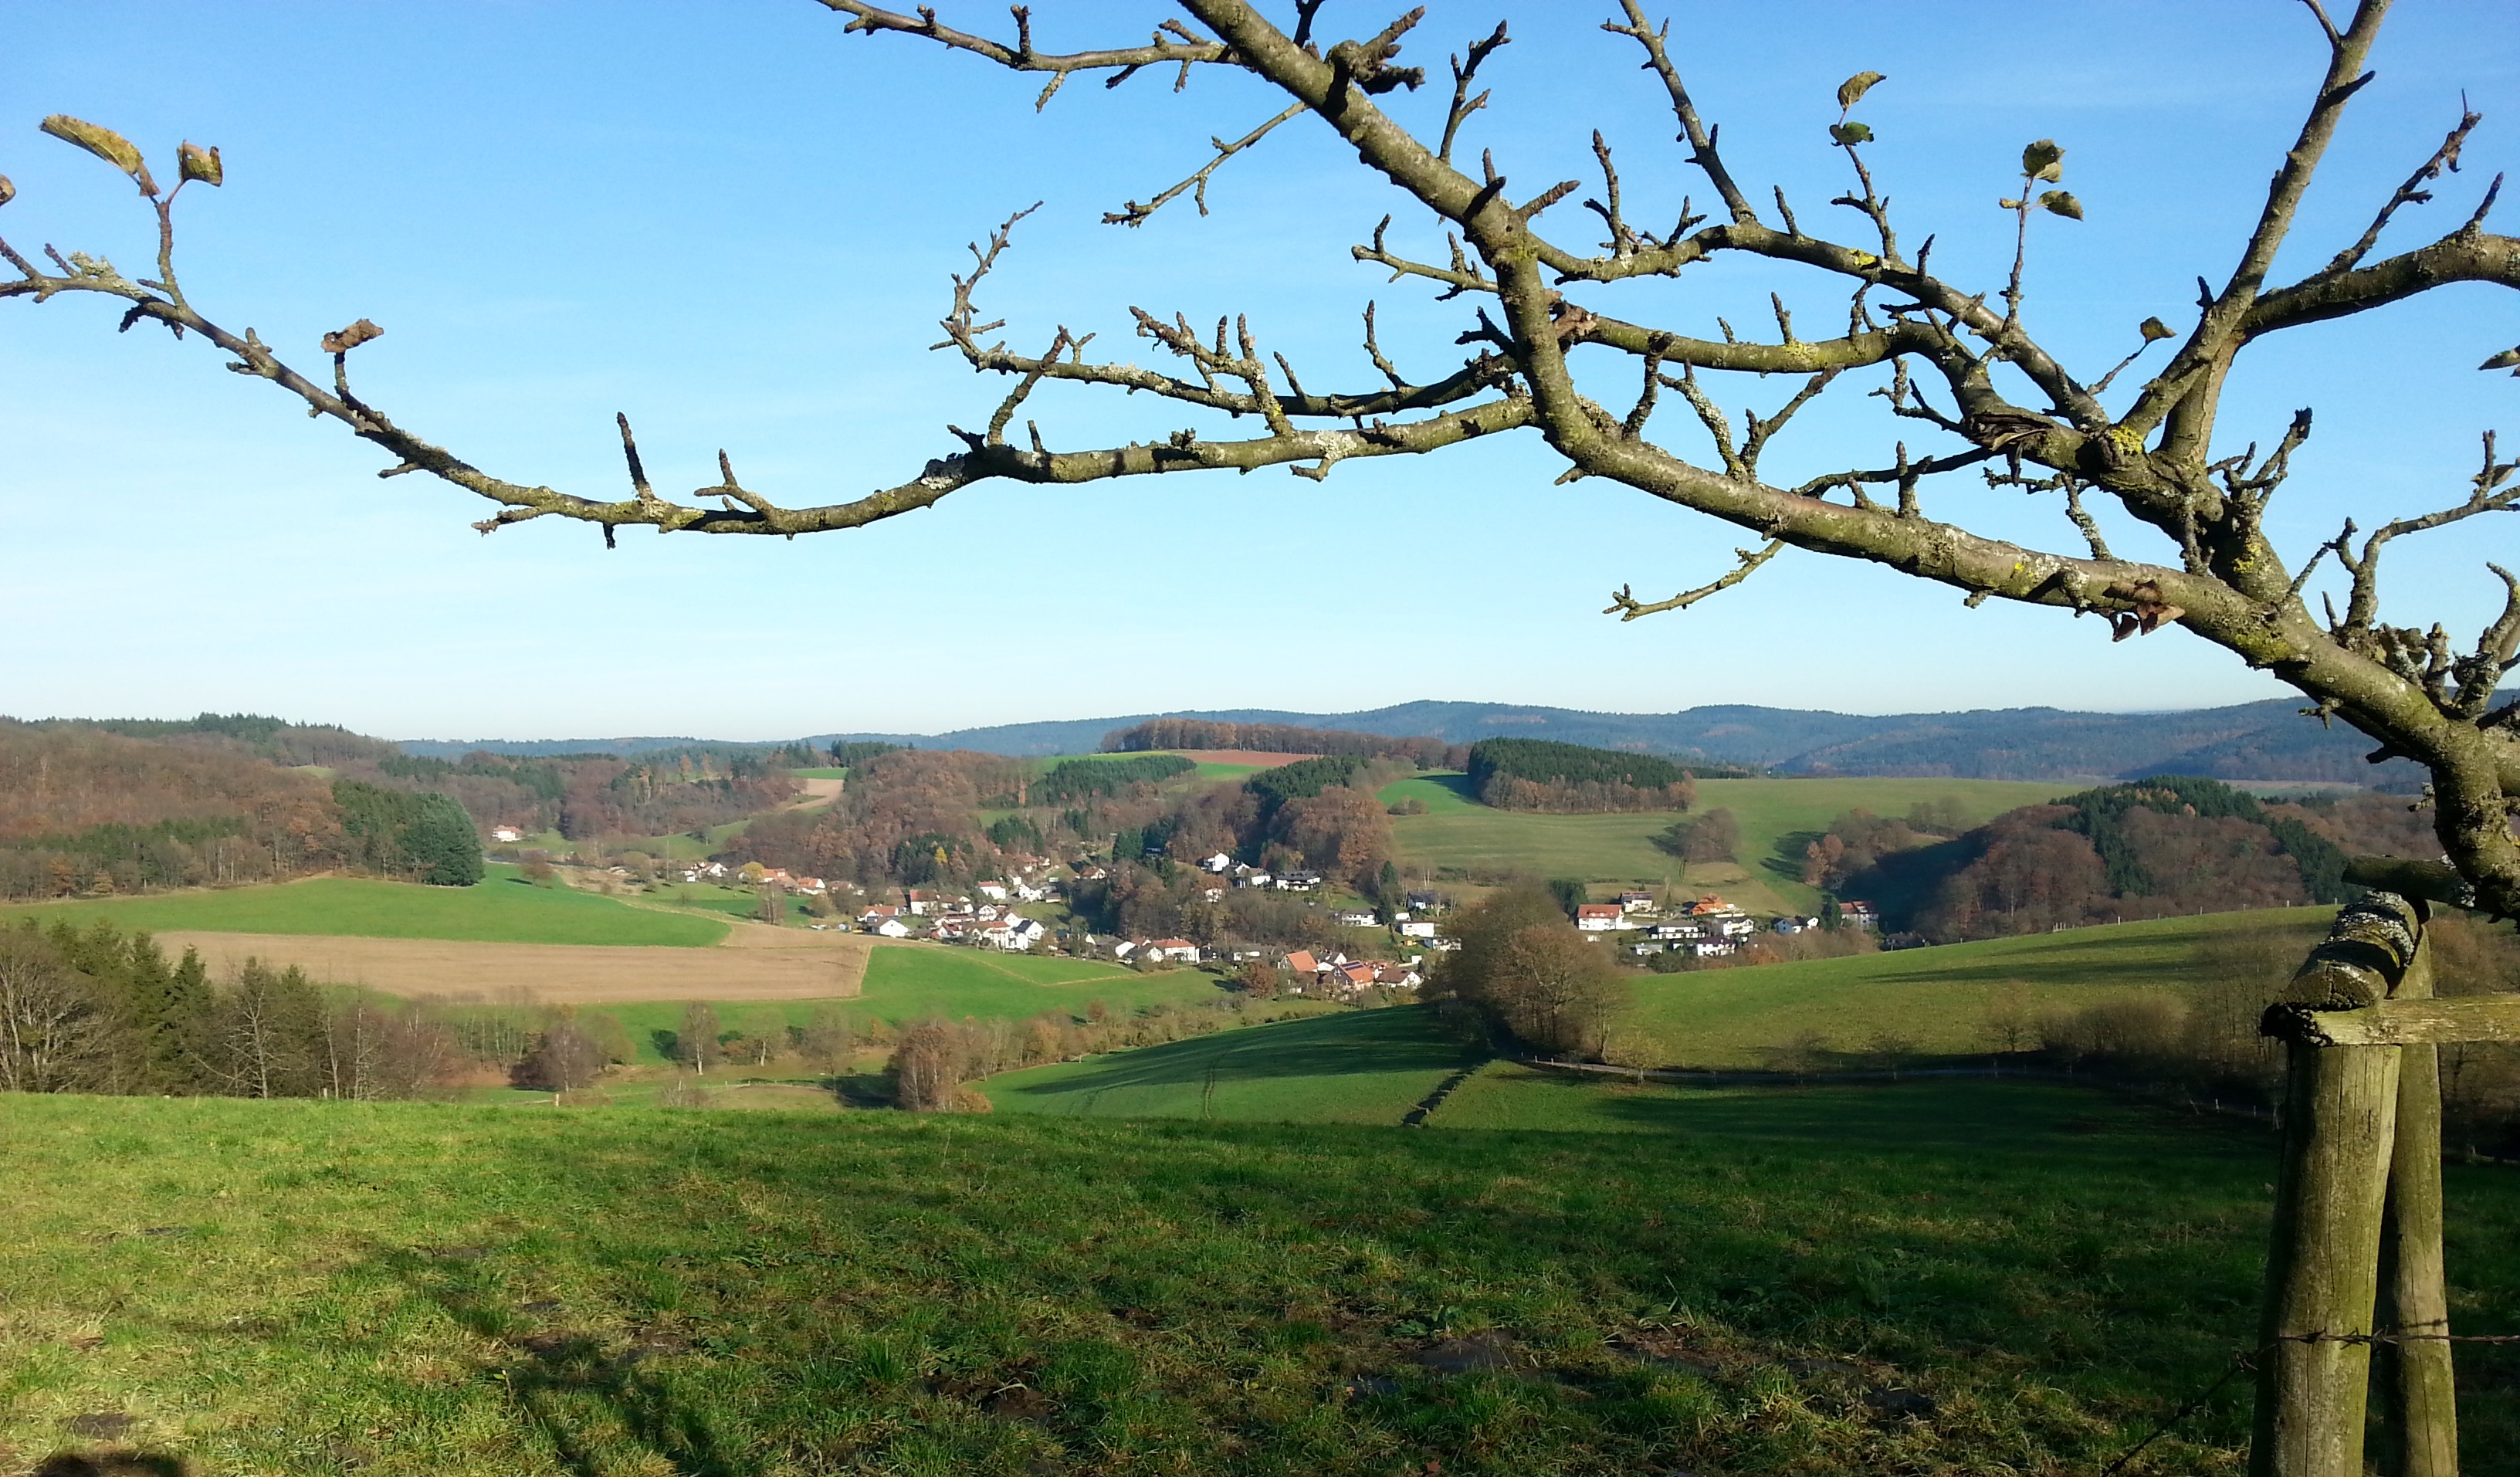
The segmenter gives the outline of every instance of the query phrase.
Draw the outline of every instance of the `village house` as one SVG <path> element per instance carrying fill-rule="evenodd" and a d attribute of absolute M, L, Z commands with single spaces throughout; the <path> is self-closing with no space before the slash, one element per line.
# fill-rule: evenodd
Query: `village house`
<path fill-rule="evenodd" d="M 926 917 L 937 901 L 933 894 L 917 889 L 908 889 L 904 895 L 908 913 L 915 917 Z"/>
<path fill-rule="evenodd" d="M 859 915 L 859 921 L 865 925 L 873 926 L 884 921 L 898 919 L 901 910 L 893 905 L 880 904 L 870 906 Z"/>
<path fill-rule="evenodd" d="M 1422 983 L 1422 977 L 1415 967 L 1403 964 L 1382 963 L 1374 966 L 1374 982 L 1379 985 L 1396 988 L 1414 988 Z"/>
<path fill-rule="evenodd" d="M 1443 911 L 1444 901 L 1440 893 L 1429 890 L 1415 890 L 1407 893 L 1404 900 L 1409 911 L 1418 914 L 1431 914 Z"/>
<path fill-rule="evenodd" d="M 1841 926 L 1849 926 L 1868 931 L 1876 930 L 1879 926 L 1878 913 L 1870 903 L 1864 901 L 1848 901 L 1839 903 L 1839 916 Z"/>
<path fill-rule="evenodd" d="M 492 841 L 505 843 L 520 841 L 522 837 L 520 828 L 511 826 L 498 826 L 491 828 Z"/>
<path fill-rule="evenodd" d="M 1602 932 L 1616 930 L 1624 926 L 1622 910 L 1615 904 L 1582 904 L 1576 910 L 1575 924 L 1578 929 L 1587 932 Z"/>
<path fill-rule="evenodd" d="M 1276 887 L 1282 890 L 1302 891 L 1316 891 L 1323 883 L 1322 874 L 1316 872 L 1297 871 L 1280 873 L 1275 880 Z"/>
<path fill-rule="evenodd" d="M 975 890 L 979 897 L 989 902 L 1002 903 L 1009 901 L 1010 891 L 1004 884 L 996 882 L 983 882 L 976 885 Z"/>
<path fill-rule="evenodd" d="M 1402 936 L 1411 938 L 1430 940 L 1436 937 L 1436 924 L 1430 919 L 1412 919 L 1399 923 L 1399 931 Z"/>
<path fill-rule="evenodd" d="M 1202 900 L 1213 903 L 1222 901 L 1226 893 L 1226 888 L 1222 883 L 1200 887 L 1199 892 Z"/>
<path fill-rule="evenodd" d="M 1326 967 L 1308 951 L 1293 951 L 1280 958 L 1275 965 L 1280 969 L 1303 977 L 1310 977 Z"/>
<path fill-rule="evenodd" d="M 899 918 L 886 918 L 875 923 L 866 930 L 883 937 L 897 939 L 909 936 L 911 929 Z"/>
<path fill-rule="evenodd" d="M 1735 954 L 1737 946 L 1731 939 L 1717 938 L 1701 939 L 1690 945 L 1690 952 L 1696 958 L 1724 957 Z"/>
<path fill-rule="evenodd" d="M 1658 903 L 1650 892 L 1629 891 L 1619 894 L 1616 900 L 1617 904 L 1624 913 L 1639 915 L 1649 915 L 1658 912 Z"/>
<path fill-rule="evenodd" d="M 1249 887 L 1264 888 L 1272 886 L 1273 876 L 1268 871 L 1257 869 L 1242 869 L 1238 871 L 1234 884 L 1238 887 Z"/>
<path fill-rule="evenodd" d="M 1226 853 L 1218 852 L 1200 860 L 1197 865 L 1208 873 L 1222 874 L 1234 867 L 1234 859 Z"/>
<path fill-rule="evenodd" d="M 1376 926 L 1377 920 L 1376 915 L 1370 910 L 1339 910 L 1333 914 L 1334 920 L 1342 926 L 1367 927 Z"/>
<path fill-rule="evenodd" d="M 1142 946 L 1148 957 L 1160 962 L 1167 960 L 1180 962 L 1197 963 L 1202 956 L 1197 945 L 1187 940 L 1175 938 L 1148 941 Z"/>

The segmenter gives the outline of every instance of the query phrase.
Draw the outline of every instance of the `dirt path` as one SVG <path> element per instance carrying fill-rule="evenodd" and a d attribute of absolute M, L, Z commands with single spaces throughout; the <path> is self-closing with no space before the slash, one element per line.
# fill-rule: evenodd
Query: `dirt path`
<path fill-rule="evenodd" d="M 216 975 L 252 957 L 280 964 L 297 964 L 318 979 L 360 984 L 396 996 L 495 996 L 521 989 L 553 1005 L 667 1000 L 786 1000 L 850 997 L 861 993 L 870 942 L 853 936 L 739 924 L 724 945 L 715 948 L 631 947 L 516 944 L 334 936 L 306 936 L 170 931 L 156 936 L 171 952 L 196 947 Z"/>

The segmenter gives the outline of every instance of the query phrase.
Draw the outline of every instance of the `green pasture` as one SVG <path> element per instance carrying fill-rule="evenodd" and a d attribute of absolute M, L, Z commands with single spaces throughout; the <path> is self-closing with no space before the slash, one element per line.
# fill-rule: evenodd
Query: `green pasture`
<path fill-rule="evenodd" d="M 999 1111 L 1095 1117 L 1184 1117 L 1227 1120 L 1394 1125 L 1447 1076 L 1466 1063 L 1462 1046 L 1437 1029 L 1431 1009 L 1393 1007 L 1325 1014 L 1005 1074 L 978 1085 Z"/>
<path fill-rule="evenodd" d="M 1546 877 L 1578 877 L 1597 882 L 1681 886 L 1716 891 L 1756 912 L 1816 911 L 1820 897 L 1800 881 L 1803 846 L 1820 835 L 1836 815 L 1858 807 L 1899 816 L 1921 801 L 1957 799 L 1971 824 L 2070 791 L 2074 786 L 2060 783 L 1931 779 L 1778 779 L 1699 781 L 1696 814 L 1718 807 L 1731 809 L 1740 827 L 1739 865 L 1700 864 L 1687 868 L 1651 840 L 1680 817 L 1673 813 L 1556 815 L 1494 810 L 1476 803 L 1462 775 L 1434 772 L 1398 782 L 1377 793 L 1388 804 L 1415 797 L 1427 803 L 1426 815 L 1393 817 L 1394 841 L 1404 867 L 1414 870 L 1532 873 Z"/>
<path fill-rule="evenodd" d="M 356 878 L 328 877 L 219 890 L 19 906 L 0 910 L 0 918 L 68 918 L 82 924 L 101 918 L 125 930 L 192 930 L 302 935 L 332 935 L 549 944 L 708 946 L 725 938 L 726 924 L 710 919 L 632 907 L 616 899 L 562 887 L 528 884 L 515 867 L 491 864 L 479 885 L 458 888 Z"/>
<path fill-rule="evenodd" d="M 1083 1014 L 1096 1000 L 1116 1012 L 1161 1004 L 1185 1007 L 1215 1002 L 1222 994 L 1214 976 L 1189 968 L 1139 972 L 1113 962 L 1017 955 L 939 945 L 877 945 L 872 954 L 860 995 L 843 1006 L 904 1025 L 925 1019 L 999 1018 L 1020 1020 L 1052 1009 Z"/>
<path fill-rule="evenodd" d="M 2314 907 L 2180 918 L 1838 959 L 1636 977 L 1633 1004 L 1612 1033 L 1617 1059 L 1695 1067 L 1743 1068 L 1767 1064 L 1766 1050 L 1817 1032 L 1832 1052 L 1862 1053 L 1876 1033 L 1894 1033 L 1923 1054 L 1958 1054 L 1990 1050 L 1985 1030 L 1989 1005 L 2009 981 L 2024 983 L 2039 1009 L 2071 1009 L 2140 990 L 2178 993 L 2191 982 L 2197 951 L 2213 940 L 2263 944 L 2274 954 L 2296 960 L 2322 936 L 2333 910 Z"/>
<path fill-rule="evenodd" d="M 819 767 L 815 768 L 793 769 L 786 771 L 791 778 L 836 780 L 846 778 L 849 772 L 848 767 Z"/>
<path fill-rule="evenodd" d="M 111 1444 L 136 1452 L 131 1469 L 427 1477 L 665 1474 L 1159 1472 L 1477 1477 L 1578 1472 L 2097 1472 L 2223 1373 L 2253 1341 L 2275 1145 L 2264 1131 L 2179 1119 L 2089 1091 L 1980 1083 L 1731 1094 L 1610 1095 L 1501 1078 L 1475 1080 L 1427 1129 L 739 1111 L 15 1097 L 6 1114 L 13 1192 L 0 1201 L 0 1438 L 12 1467 Z M 2463 1329 L 2520 1330 L 2520 1173 L 2450 1166 L 2449 1272 Z M 2520 1470 L 2515 1350 L 2463 1346 L 2465 1469 L 2482 1477 Z M 2147 1477 L 2223 1477 L 2240 1466 L 2248 1384 L 2236 1381 L 2141 1456 Z"/>

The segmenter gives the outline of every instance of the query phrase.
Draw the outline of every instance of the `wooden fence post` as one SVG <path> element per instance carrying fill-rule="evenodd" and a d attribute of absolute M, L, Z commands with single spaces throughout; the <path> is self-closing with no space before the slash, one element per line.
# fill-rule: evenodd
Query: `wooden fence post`
<path fill-rule="evenodd" d="M 2457 1477 L 2457 1425 L 2443 1247 L 2442 1117 L 2438 1046 L 2426 1043 L 2401 1047 L 2398 1112 L 2384 1232 L 2380 1315 L 2383 1327 L 2417 1338 L 2376 1348 L 2392 1425 L 2388 1468 L 2399 1477 Z M 2392 999 L 2426 1000 L 2435 994 L 2429 935 L 2420 938 L 2414 955 Z"/>
<path fill-rule="evenodd" d="M 2283 1160 L 2277 1186 L 2258 1365 L 2258 1396 L 2251 1453 L 2250 1477 L 2361 1477 L 2383 1217 L 2397 1129 L 2400 1047 L 2333 1047 L 2290 1023 L 2318 1012 L 2362 1010 L 2386 999 L 2413 958 L 2422 923 L 2414 906 L 2392 894 L 2375 893 L 2342 911 L 2327 940 L 2312 953 L 2295 978 L 2301 1003 L 2273 1007 L 2263 1030 L 2290 1041 Z"/>

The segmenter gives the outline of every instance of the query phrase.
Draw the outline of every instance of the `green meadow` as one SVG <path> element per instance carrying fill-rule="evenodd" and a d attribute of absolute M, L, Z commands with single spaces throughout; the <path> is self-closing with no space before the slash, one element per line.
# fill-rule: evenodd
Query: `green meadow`
<path fill-rule="evenodd" d="M 2162 919 L 1838 959 L 1636 977 L 1632 1004 L 1612 1035 L 1618 1060 L 1725 1069 L 1765 1065 L 1765 1050 L 1816 1032 L 1830 1051 L 1862 1052 L 1876 1031 L 1893 1031 L 1922 1054 L 1956 1054 L 1988 1050 L 1985 1021 L 1997 992 L 2015 980 L 2027 987 L 2037 1009 L 2072 1009 L 2135 992 L 2180 993 L 2195 975 L 2192 964 L 2200 949 L 2219 944 L 2257 948 L 2297 960 L 2320 939 L 2334 911 L 2316 907 Z"/>
<path fill-rule="evenodd" d="M 125 929 L 352 936 L 546 944 L 709 946 L 726 937 L 726 923 L 703 918 L 639 908 L 597 894 L 526 882 L 515 867 L 492 863 L 482 883 L 470 887 L 440 887 L 359 878 L 322 877 L 287 883 L 112 899 L 26 905 L 0 910 L 0 918 L 67 918 L 78 923 L 104 918 Z"/>
<path fill-rule="evenodd" d="M 1415 798 L 1428 806 L 1425 815 L 1393 817 L 1395 846 L 1405 868 L 1434 872 L 1522 873 L 1609 883 L 1671 885 L 1715 890 L 1757 912 L 1815 911 L 1819 895 L 1800 881 L 1803 845 L 1819 836 L 1834 817 L 1858 806 L 1884 815 L 1901 815 L 1919 802 L 1957 799 L 1970 824 L 2072 790 L 2073 784 L 1962 780 L 1829 779 L 1709 780 L 1697 782 L 1697 813 L 1719 807 L 1731 810 L 1739 825 L 1738 865 L 1699 864 L 1687 868 L 1651 840 L 1680 817 L 1670 813 L 1557 815 L 1495 810 L 1476 803 L 1462 775 L 1431 773 L 1395 783 L 1377 793 L 1387 804 Z"/>
<path fill-rule="evenodd" d="M 1469 1063 L 1461 1045 L 1439 1032 L 1431 1009 L 1397 1007 L 1328 1013 L 1000 1075 L 978 1085 L 999 1112 L 1120 1118 L 1207 1118 L 1238 1121 L 1395 1124 L 1445 1078 Z"/>
<path fill-rule="evenodd" d="M 2089 1091 L 1983 1083 L 1724 1094 L 1600 1090 L 1481 1074 L 1424 1129 L 977 1117 L 178 1099 L 12 1098 L 6 1122 L 13 1193 L 0 1199 L 0 1448 L 10 1467 L 112 1441 L 169 1470 L 433 1477 L 655 1474 L 1175 1472 L 1477 1477 L 1554 1472 L 2097 1472 L 2219 1375 L 2253 1339 L 2274 1142 L 2262 1132 L 2180 1119 Z M 2451 1166 L 2450 1270 L 2462 1327 L 2520 1328 L 2520 1174 Z M 2461 1349 L 2468 1472 L 2512 1473 L 2520 1442 L 2513 1350 Z M 2247 1387 L 2235 1382 L 2142 1456 L 2142 1472 L 2221 1477 L 2239 1467 Z"/>

